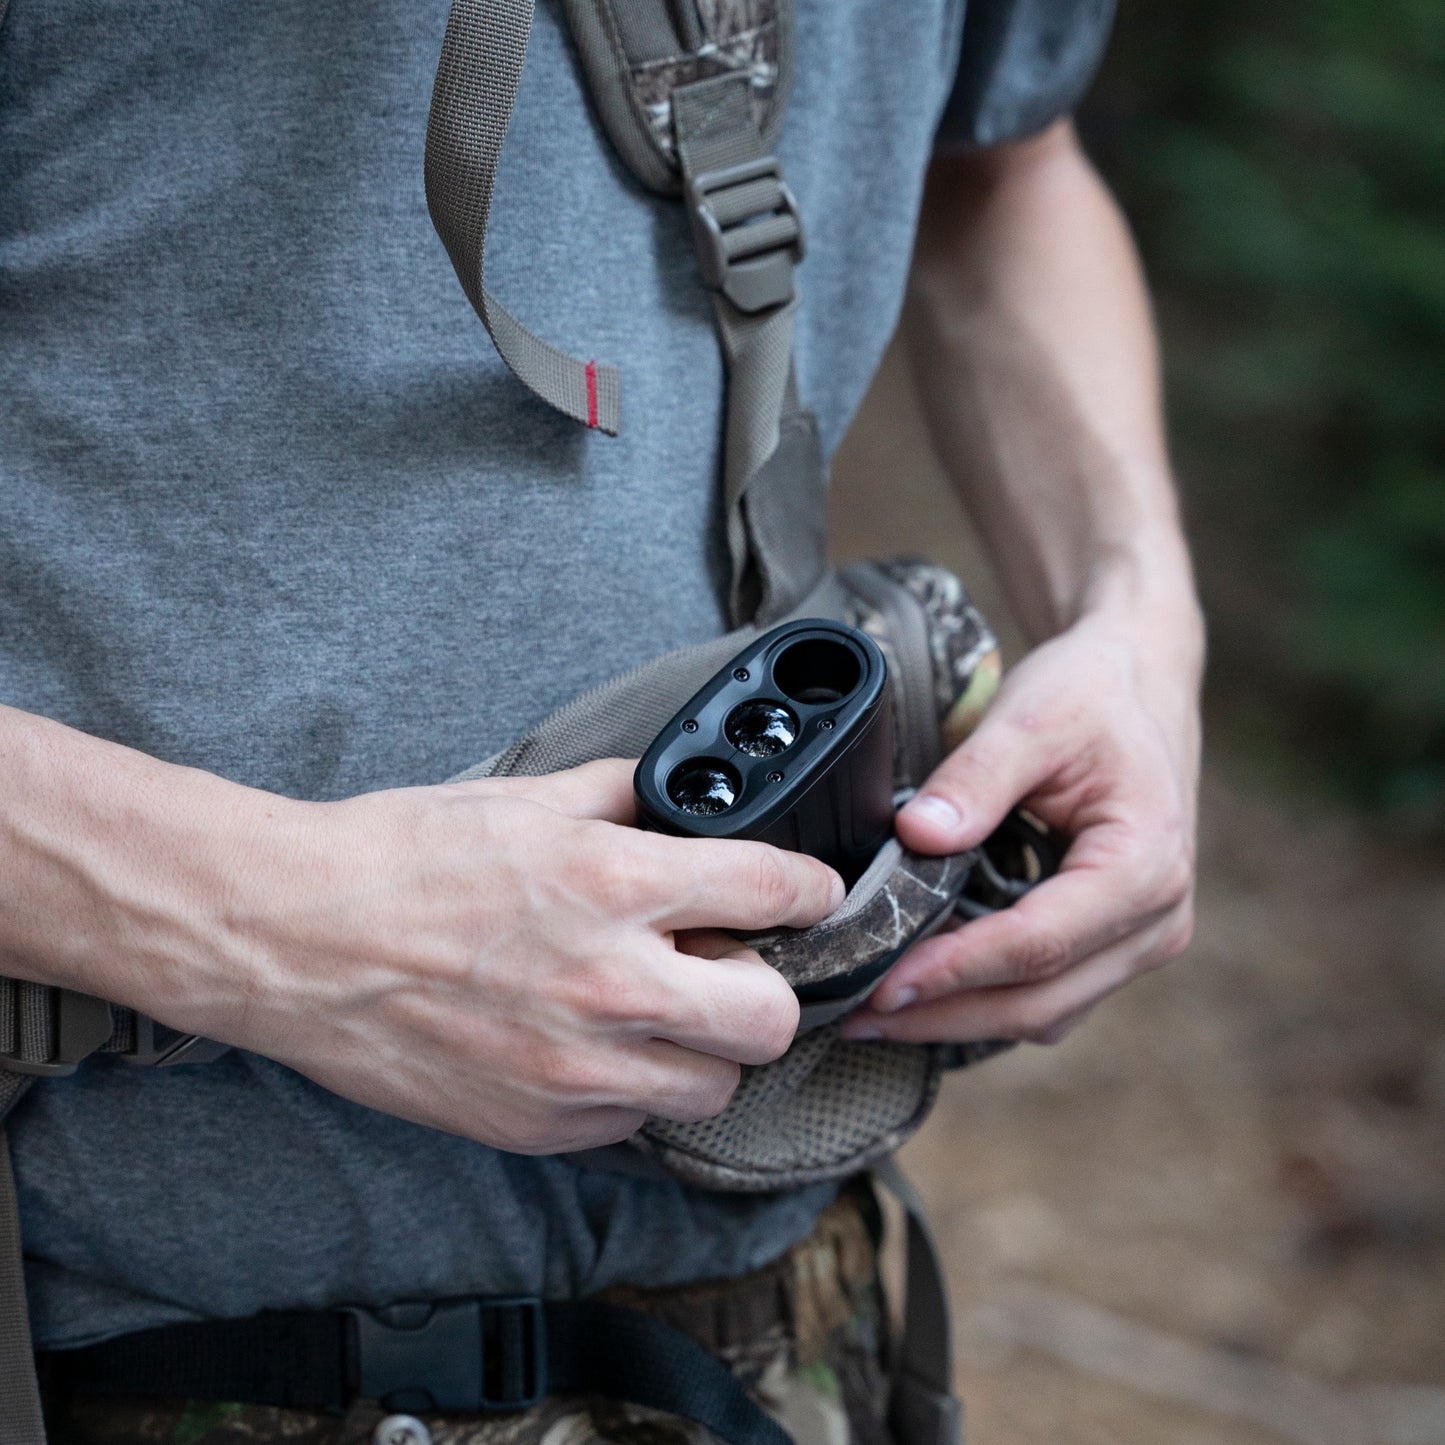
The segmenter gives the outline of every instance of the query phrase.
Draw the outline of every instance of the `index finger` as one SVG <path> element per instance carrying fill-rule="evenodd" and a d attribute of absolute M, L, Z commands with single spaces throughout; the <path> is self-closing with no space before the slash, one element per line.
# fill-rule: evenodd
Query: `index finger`
<path fill-rule="evenodd" d="M 453 786 L 473 789 L 482 796 L 511 796 L 525 798 L 577 819 L 594 819 L 628 826 L 635 821 L 635 797 L 632 781 L 635 761 L 609 758 L 591 762 L 550 774 L 490 777 Z"/>
<path fill-rule="evenodd" d="M 960 929 L 923 940 L 904 956 L 876 992 L 871 1004 L 875 1011 L 886 1012 L 960 990 L 1036 983 L 1054 977 L 1157 921 L 1182 901 L 1174 888 L 1156 878 L 1150 860 L 1129 853 L 1101 861 L 1065 858 L 1061 872 L 1043 882 L 1008 909 L 968 922 Z"/>
<path fill-rule="evenodd" d="M 758 842 L 683 838 L 641 831 L 632 835 L 634 862 L 640 866 L 646 900 L 644 907 L 652 923 L 666 930 L 705 929 L 752 932 L 779 927 L 806 927 L 821 921 L 842 903 L 846 891 L 839 874 L 816 859 Z"/>

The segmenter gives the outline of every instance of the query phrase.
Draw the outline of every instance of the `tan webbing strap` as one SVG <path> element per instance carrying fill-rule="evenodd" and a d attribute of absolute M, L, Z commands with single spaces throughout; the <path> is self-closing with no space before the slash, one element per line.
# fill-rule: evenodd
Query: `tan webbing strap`
<path fill-rule="evenodd" d="M 791 270 L 801 254 L 801 229 L 794 203 L 776 164 L 767 157 L 754 118 L 747 75 L 732 73 L 678 88 L 671 96 L 676 147 L 705 278 L 711 286 L 727 372 L 727 395 L 724 446 L 724 504 L 732 574 L 729 603 L 732 623 L 769 622 L 795 602 L 798 588 L 814 581 L 818 564 L 810 557 L 803 566 L 790 565 L 791 538 L 750 524 L 748 498 L 780 444 L 785 407 L 793 396 L 792 352 L 795 309 Z M 810 468 L 821 475 L 821 458 L 808 455 L 805 438 L 796 459 L 809 506 L 822 510 L 821 488 L 805 475 Z M 774 477 L 773 487 L 788 487 L 793 477 Z"/>
<path fill-rule="evenodd" d="M 45 1445 L 45 1431 L 35 1372 L 24 1280 L 19 1218 L 10 1155 L 3 1122 L 33 1080 L 21 1075 L 0 1073 L 0 1440 L 6 1445 Z"/>
<path fill-rule="evenodd" d="M 620 422 L 620 379 L 615 367 L 573 357 L 536 337 L 492 297 L 484 285 L 483 267 L 486 231 L 500 153 L 514 104 L 532 19 L 533 0 L 453 0 L 445 31 L 428 120 L 425 155 L 425 182 L 429 211 L 462 286 L 505 363 L 530 390 L 558 410 L 584 424 L 615 436 Z"/>

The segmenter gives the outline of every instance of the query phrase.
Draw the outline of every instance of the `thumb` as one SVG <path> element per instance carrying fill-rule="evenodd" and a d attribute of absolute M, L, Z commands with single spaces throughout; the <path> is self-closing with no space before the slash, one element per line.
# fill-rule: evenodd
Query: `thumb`
<path fill-rule="evenodd" d="M 895 831 L 905 845 L 921 853 L 936 854 L 961 851 L 979 844 L 994 831 L 1011 808 L 1043 782 L 1049 770 L 1043 747 L 1035 732 L 1008 723 L 995 705 L 967 740 L 940 763 L 913 798 L 898 812 Z"/>

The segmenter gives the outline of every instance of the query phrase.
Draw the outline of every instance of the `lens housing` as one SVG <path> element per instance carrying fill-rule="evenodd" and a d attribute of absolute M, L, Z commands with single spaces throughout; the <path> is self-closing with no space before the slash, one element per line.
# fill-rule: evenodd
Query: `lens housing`
<path fill-rule="evenodd" d="M 806 618 L 782 624 L 751 641 L 685 701 L 643 754 L 634 776 L 638 820 L 643 826 L 692 837 L 753 839 L 823 859 L 849 880 L 857 877 L 889 834 L 893 816 L 892 710 L 886 659 L 875 641 L 862 631 L 828 619 Z"/>
<path fill-rule="evenodd" d="M 770 699 L 758 698 L 740 704 L 728 715 L 724 730 L 727 740 L 742 753 L 759 758 L 773 757 L 791 747 L 797 738 L 799 729 L 797 717 L 786 706 Z"/>
<path fill-rule="evenodd" d="M 685 760 L 673 769 L 667 780 L 666 789 L 669 798 L 680 811 L 696 816 L 713 816 L 725 812 L 734 805 L 741 791 L 741 780 L 737 772 L 728 763 L 714 758 L 700 757 Z"/>

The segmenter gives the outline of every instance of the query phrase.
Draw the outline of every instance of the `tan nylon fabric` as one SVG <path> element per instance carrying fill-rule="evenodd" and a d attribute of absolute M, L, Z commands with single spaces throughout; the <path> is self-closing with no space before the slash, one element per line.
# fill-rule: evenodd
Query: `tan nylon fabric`
<path fill-rule="evenodd" d="M 483 283 L 485 240 L 499 157 L 513 107 L 530 29 L 533 0 L 453 0 L 446 28 L 428 118 L 425 155 L 426 192 L 432 220 L 450 256 L 459 281 L 505 362 L 527 387 L 553 407 L 576 420 L 615 435 L 620 425 L 620 380 L 616 367 L 574 358 L 536 337 L 492 297 Z"/>
<path fill-rule="evenodd" d="M 65 990 L 24 980 L 0 978 L 0 1054 L 30 1064 L 44 1064 L 55 1060 L 60 1001 Z M 125 1052 L 134 1048 L 136 1037 L 136 1016 L 132 1010 L 116 1005 L 110 1005 L 110 1036 L 101 1046 L 101 1052 Z"/>
<path fill-rule="evenodd" d="M 822 468 L 822 460 L 803 451 L 786 453 L 790 466 L 764 470 L 778 449 L 783 412 L 791 394 L 793 334 L 796 300 L 754 315 L 738 309 L 720 292 L 714 292 L 714 307 L 728 374 L 724 447 L 724 505 L 732 574 L 729 603 L 732 622 L 776 620 L 796 599 L 791 578 L 802 569 L 793 562 L 793 532 L 770 533 L 765 546 L 749 521 L 748 499 L 761 482 L 776 490 L 801 492 L 808 503 L 822 506 L 807 466 Z M 765 153 L 753 116 L 747 75 L 729 74 L 683 87 L 671 95 L 678 160 L 687 179 L 762 158 Z M 743 206 L 748 196 L 772 204 L 780 189 L 776 180 L 762 179 L 723 195 L 719 220 L 726 224 L 750 213 Z M 782 222 L 762 220 L 724 236 L 729 248 L 759 250 Z"/>

